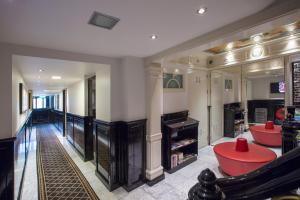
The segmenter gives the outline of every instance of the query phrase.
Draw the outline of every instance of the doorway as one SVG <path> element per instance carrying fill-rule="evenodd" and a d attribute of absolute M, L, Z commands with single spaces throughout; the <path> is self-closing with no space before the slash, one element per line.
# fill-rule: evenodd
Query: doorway
<path fill-rule="evenodd" d="M 94 77 L 88 78 L 88 116 L 93 117 L 95 120 L 96 116 L 96 76 L 92 76 Z"/>

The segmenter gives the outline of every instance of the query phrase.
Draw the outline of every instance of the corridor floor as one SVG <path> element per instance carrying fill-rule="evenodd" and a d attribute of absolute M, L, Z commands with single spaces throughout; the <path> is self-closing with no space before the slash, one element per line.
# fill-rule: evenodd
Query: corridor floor
<path fill-rule="evenodd" d="M 38 172 L 39 192 L 39 196 L 40 200 L 60 200 L 71 199 L 94 200 L 98 200 L 97 196 L 74 162 L 68 154 L 62 145 L 59 141 L 53 130 L 47 125 L 40 125 L 36 127 L 37 137 L 37 164 Z"/>
<path fill-rule="evenodd" d="M 205 147 L 199 150 L 198 160 L 173 174 L 165 173 L 166 179 L 151 187 L 145 184 L 129 193 L 122 188 L 119 188 L 110 193 L 95 175 L 95 165 L 91 162 L 83 162 L 76 152 L 66 139 L 61 136 L 61 135 L 53 125 L 48 125 L 57 136 L 69 155 L 76 164 L 95 192 L 101 200 L 186 200 L 188 191 L 197 181 L 197 177 L 203 169 L 209 168 L 214 171 L 217 177 L 221 177 L 223 176 L 219 171 L 217 162 L 212 149 L 214 144 L 222 142 L 236 140 L 232 138 L 223 138 L 214 143 L 212 146 Z M 34 128 L 32 133 L 30 149 L 27 166 L 26 166 L 24 182 L 21 200 L 38 200 L 38 190 L 36 160 L 36 129 Z M 250 133 L 244 133 L 243 137 L 247 138 L 249 142 L 253 141 L 252 137 Z M 280 147 L 272 150 L 279 156 L 281 155 Z"/>

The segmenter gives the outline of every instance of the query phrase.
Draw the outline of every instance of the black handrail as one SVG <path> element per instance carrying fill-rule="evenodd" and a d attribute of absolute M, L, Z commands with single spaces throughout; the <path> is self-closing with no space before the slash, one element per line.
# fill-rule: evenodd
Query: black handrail
<path fill-rule="evenodd" d="M 270 163 L 254 171 L 244 175 L 233 177 L 224 178 L 220 178 L 215 180 L 212 178 L 208 180 L 215 184 L 209 187 L 218 188 L 223 195 L 222 199 L 217 195 L 210 198 L 206 198 L 208 193 L 209 189 L 203 189 L 203 185 L 207 187 L 207 184 L 204 184 L 202 176 L 208 173 L 214 173 L 207 169 L 203 171 L 198 178 L 199 182 L 194 186 L 193 186 L 189 192 L 189 200 L 224 200 L 259 200 L 268 198 L 279 195 L 282 195 L 300 187 L 300 147 L 298 147 L 287 153 Z M 213 177 L 211 174 L 210 177 Z"/>

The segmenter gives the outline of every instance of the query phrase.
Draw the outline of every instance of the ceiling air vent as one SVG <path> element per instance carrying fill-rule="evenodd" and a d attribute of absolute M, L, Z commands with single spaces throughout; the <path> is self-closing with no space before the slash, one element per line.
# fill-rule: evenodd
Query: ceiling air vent
<path fill-rule="evenodd" d="M 111 16 L 101 13 L 98 12 L 94 12 L 91 17 L 88 23 L 92 25 L 93 25 L 107 29 L 111 30 L 120 20 L 121 19 Z"/>

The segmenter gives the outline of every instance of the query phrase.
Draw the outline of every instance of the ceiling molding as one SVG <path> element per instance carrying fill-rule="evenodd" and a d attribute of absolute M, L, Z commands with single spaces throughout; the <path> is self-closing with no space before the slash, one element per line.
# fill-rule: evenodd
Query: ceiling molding
<path fill-rule="evenodd" d="M 151 56 L 145 58 L 145 65 L 158 60 L 166 56 L 180 52 L 185 51 L 202 46 L 206 45 L 203 49 L 215 46 L 221 44 L 221 42 L 229 42 L 237 39 L 241 39 L 247 35 L 248 36 L 261 32 L 267 29 L 271 29 L 277 26 L 284 25 L 288 23 L 299 20 L 300 16 L 300 0 L 277 0 L 274 4 L 253 15 L 251 15 L 240 20 L 230 24 L 208 33 L 197 37 L 165 50 Z"/>

